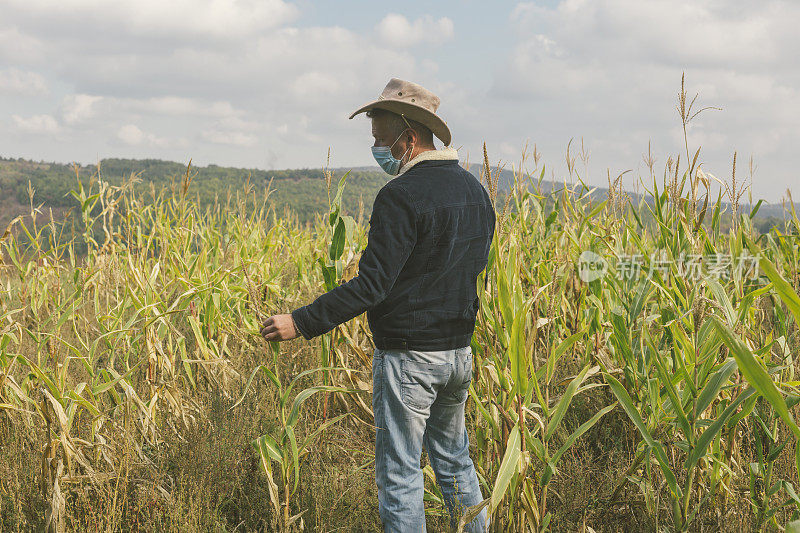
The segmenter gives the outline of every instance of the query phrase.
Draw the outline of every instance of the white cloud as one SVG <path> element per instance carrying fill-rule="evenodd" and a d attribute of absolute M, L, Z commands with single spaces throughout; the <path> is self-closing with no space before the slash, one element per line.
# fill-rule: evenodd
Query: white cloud
<path fill-rule="evenodd" d="M 670 0 L 563 0 L 551 8 L 528 2 L 519 4 L 511 13 L 507 22 L 517 39 L 507 59 L 496 66 L 490 96 L 503 113 L 517 112 L 520 122 L 529 123 L 552 162 L 562 150 L 551 140 L 555 137 L 565 144 L 569 138 L 584 136 L 591 149 L 590 175 L 601 176 L 607 170 L 635 168 L 650 139 L 663 164 L 668 154 L 685 156 L 682 127 L 675 106 L 683 71 L 689 100 L 699 92 L 694 111 L 706 106 L 722 107 L 723 111 L 705 111 L 688 126 L 689 150 L 702 147 L 700 159 L 716 175 L 729 175 L 731 154 L 737 149 L 742 160 L 753 154 L 763 177 L 754 181 L 754 195 L 782 192 L 792 178 L 785 168 L 795 168 L 794 148 L 799 140 L 800 78 L 795 51 L 800 48 L 800 36 L 787 21 L 800 19 L 800 4 L 775 0 L 762 2 Z M 480 134 L 511 140 L 508 134 L 491 127 Z M 776 186 L 776 176 L 781 176 L 786 185 Z"/>
<path fill-rule="evenodd" d="M 94 117 L 95 113 L 94 105 L 103 99 L 99 96 L 83 94 L 73 94 L 65 97 L 62 102 L 61 111 L 64 122 L 71 125 L 77 123 L 85 121 Z"/>
<path fill-rule="evenodd" d="M 117 132 L 117 138 L 127 145 L 134 146 L 144 145 L 159 146 L 163 146 L 167 144 L 167 140 L 150 133 L 145 132 L 134 124 L 128 124 L 121 127 Z"/>
<path fill-rule="evenodd" d="M 40 39 L 22 31 L 16 26 L 3 27 L 0 21 L 0 61 L 4 61 L 17 64 L 34 63 L 41 61 L 45 55 L 44 51 L 45 45 Z M 4 13 L 4 17 L 8 14 Z"/>
<path fill-rule="evenodd" d="M 53 116 L 46 114 L 34 115 L 26 118 L 15 114 L 12 114 L 12 119 L 19 130 L 26 133 L 45 134 L 49 134 L 56 133 L 59 129 L 58 123 Z"/>
<path fill-rule="evenodd" d="M 340 92 L 342 86 L 334 74 L 316 71 L 310 71 L 302 74 L 294 80 L 291 86 L 292 93 L 299 101 L 311 99 L 319 101 L 323 101 L 332 97 Z"/>
<path fill-rule="evenodd" d="M 37 63 L 38 70 L 55 79 L 54 86 L 69 87 L 73 94 L 61 97 L 58 115 L 70 132 L 70 140 L 56 150 L 70 160 L 80 157 L 95 160 L 97 152 L 119 154 L 121 147 L 136 147 L 127 154 L 178 159 L 206 157 L 211 163 L 254 164 L 282 167 L 322 164 L 328 147 L 365 125 L 346 120 L 356 106 L 375 97 L 393 74 L 417 81 L 418 62 L 411 53 L 378 44 L 370 34 L 364 35 L 339 26 L 281 27 L 251 35 L 237 34 L 225 43 L 213 43 L 204 37 L 174 41 L 152 38 L 130 38 L 125 27 L 118 32 L 103 32 L 115 18 L 109 15 L 90 41 L 80 32 L 62 30 L 69 23 L 60 21 L 56 27 L 41 27 L 16 4 L 15 17 L 0 21 L 0 32 L 4 24 L 13 23 L 35 37 L 44 36 L 42 55 L 59 60 Z M 255 156 L 248 148 L 262 143 L 270 147 L 268 156 Z M 424 72 L 435 71 L 435 60 L 425 60 Z M 308 161 L 308 153 L 319 154 L 319 160 Z M 0 101 L 0 111 L 15 109 Z M 185 154 L 184 145 L 199 152 Z M 50 108 L 53 103 L 41 101 L 40 105 Z M 303 151 L 294 147 L 304 143 Z"/>
<path fill-rule="evenodd" d="M 634 0 L 565 0 L 552 9 L 528 2 L 519 4 L 509 17 L 513 26 L 520 34 L 551 33 L 573 52 L 583 55 L 621 60 L 633 58 L 679 65 L 688 62 L 705 66 L 762 66 L 776 63 L 791 52 L 782 48 L 787 39 L 798 45 L 800 41 L 787 22 L 800 16 L 800 5 L 788 2 L 735 2 L 716 0 L 701 2 L 686 0 L 652 0 L 645 2 Z"/>
<path fill-rule="evenodd" d="M 143 36 L 167 36 L 171 38 L 179 38 L 193 35 L 215 38 L 239 38 L 244 35 L 253 35 L 279 26 L 295 18 L 298 12 L 296 7 L 281 0 L 120 0 L 113 2 L 102 0 L 64 0 L 57 2 L 50 0 L 6 0 L 6 8 L 35 18 L 41 23 L 51 20 L 64 23 L 77 22 L 84 24 L 97 21 L 124 33 Z"/>
<path fill-rule="evenodd" d="M 800 34 L 789 30 L 786 21 L 800 18 L 800 5 L 783 2 L 735 3 L 716 1 L 701 3 L 688 0 L 656 0 L 645 2 L 634 0 L 566 0 L 551 9 L 531 3 L 520 3 L 508 19 L 519 38 L 510 60 L 512 75 L 521 91 L 557 95 L 563 90 L 578 91 L 590 87 L 619 85 L 621 78 L 647 82 L 653 70 L 689 70 L 715 72 L 715 77 L 701 77 L 709 90 L 703 92 L 715 97 L 721 81 L 727 85 L 726 90 L 754 92 L 770 100 L 776 91 L 787 91 L 793 84 L 779 80 L 786 70 L 774 68 L 794 62 L 795 50 L 800 49 Z M 728 83 L 733 76 L 738 78 L 737 83 Z"/>
<path fill-rule="evenodd" d="M 176 96 L 163 96 L 143 99 L 129 98 L 118 98 L 116 104 L 129 111 L 142 113 L 174 115 L 188 115 L 210 117 L 225 117 L 243 113 L 239 110 L 236 110 L 230 102 L 224 101 L 210 101 L 199 98 L 191 98 Z"/>
<path fill-rule="evenodd" d="M 235 115 L 230 115 L 220 118 L 217 122 L 220 127 L 228 129 L 247 131 L 253 131 L 263 129 L 264 124 L 257 121 L 249 120 L 242 118 L 238 113 Z"/>
<path fill-rule="evenodd" d="M 144 133 L 138 126 L 131 124 L 129 124 L 122 127 L 118 130 L 117 137 L 125 143 L 131 145 L 137 145 L 142 143 L 146 137 Z"/>
<path fill-rule="evenodd" d="M 39 95 L 48 93 L 47 85 L 43 76 L 35 72 L 29 71 L 24 71 L 17 68 L 7 68 L 5 69 L 0 69 L 0 93 L 4 92 L 28 95 Z"/>
<path fill-rule="evenodd" d="M 236 131 L 206 130 L 202 134 L 203 139 L 215 144 L 229 145 L 245 147 L 250 147 L 258 143 L 258 138 L 254 135 Z"/>
<path fill-rule="evenodd" d="M 451 40 L 454 35 L 454 25 L 451 19 L 443 17 L 436 20 L 429 15 L 422 16 L 411 22 L 404 15 L 390 13 L 381 20 L 376 27 L 376 32 L 381 40 L 390 46 L 399 47 L 410 47 L 424 42 L 438 44 Z"/>

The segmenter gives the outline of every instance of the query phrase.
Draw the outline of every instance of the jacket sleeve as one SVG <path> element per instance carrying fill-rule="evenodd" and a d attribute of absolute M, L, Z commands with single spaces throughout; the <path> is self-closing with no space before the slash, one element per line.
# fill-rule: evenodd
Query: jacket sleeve
<path fill-rule="evenodd" d="M 375 199 L 371 216 L 368 243 L 359 261 L 359 272 L 356 277 L 318 297 L 311 303 L 296 309 L 291 314 L 299 332 L 308 340 L 331 330 L 338 325 L 359 315 L 383 301 L 391 290 L 417 241 L 417 231 L 416 210 L 406 191 L 400 187 L 387 185 L 380 190 Z"/>

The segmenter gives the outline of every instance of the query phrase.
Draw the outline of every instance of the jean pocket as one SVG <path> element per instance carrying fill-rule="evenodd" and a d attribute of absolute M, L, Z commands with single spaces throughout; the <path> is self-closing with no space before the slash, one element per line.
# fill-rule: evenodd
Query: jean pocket
<path fill-rule="evenodd" d="M 472 379 L 473 375 L 473 357 L 471 352 L 468 352 L 465 357 L 464 364 L 464 383 L 470 383 Z"/>
<path fill-rule="evenodd" d="M 404 359 L 400 361 L 401 367 L 400 377 L 401 393 L 401 401 L 408 407 L 420 410 L 428 410 L 436 399 L 438 388 L 447 382 L 453 366 L 449 363 L 429 363 Z"/>
<path fill-rule="evenodd" d="M 472 364 L 472 353 L 467 353 L 464 359 L 464 365 L 462 374 L 462 381 L 459 387 L 455 393 L 455 396 L 459 403 L 465 402 L 469 393 L 469 388 L 473 377 Z"/>

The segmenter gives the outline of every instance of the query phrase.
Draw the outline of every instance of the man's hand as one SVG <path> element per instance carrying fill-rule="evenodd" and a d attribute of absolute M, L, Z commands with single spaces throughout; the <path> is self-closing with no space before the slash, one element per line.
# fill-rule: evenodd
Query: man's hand
<path fill-rule="evenodd" d="M 281 314 L 268 317 L 262 324 L 260 332 L 263 337 L 268 341 L 283 341 L 293 339 L 301 335 L 296 328 L 291 314 Z"/>

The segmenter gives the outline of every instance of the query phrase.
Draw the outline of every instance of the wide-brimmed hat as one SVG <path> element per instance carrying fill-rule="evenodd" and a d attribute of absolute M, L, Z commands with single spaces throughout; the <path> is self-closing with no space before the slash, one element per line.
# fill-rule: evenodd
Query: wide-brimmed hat
<path fill-rule="evenodd" d="M 417 121 L 429 128 L 447 147 L 451 141 L 451 134 L 446 122 L 435 113 L 441 101 L 435 94 L 418 84 L 393 77 L 386 86 L 378 99 L 363 106 L 350 115 L 350 119 L 360 113 L 373 109 L 384 109 L 404 116 L 409 119 Z"/>

